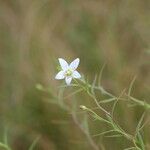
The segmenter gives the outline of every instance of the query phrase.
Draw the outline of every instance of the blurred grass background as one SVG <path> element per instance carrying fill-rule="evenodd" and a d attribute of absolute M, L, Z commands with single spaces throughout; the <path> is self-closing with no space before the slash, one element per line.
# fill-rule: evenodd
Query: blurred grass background
<path fill-rule="evenodd" d="M 27 150 L 29 146 L 36 137 L 41 137 L 37 145 L 36 149 L 43 150 L 91 150 L 89 144 L 84 135 L 73 122 L 69 114 L 56 105 L 48 103 L 44 100 L 52 100 L 54 96 L 38 91 L 35 87 L 36 83 L 40 83 L 46 87 L 50 88 L 53 94 L 57 96 L 58 86 L 61 82 L 53 80 L 57 71 L 57 58 L 61 57 L 71 62 L 74 58 L 79 57 L 81 61 L 79 69 L 89 80 L 93 80 L 94 76 L 99 72 L 104 63 L 107 63 L 103 73 L 102 84 L 106 89 L 114 94 L 118 95 L 124 88 L 128 88 L 130 83 L 136 74 L 137 78 L 132 95 L 150 103 L 150 45 L 150 1 L 146 0 L 110 0 L 106 1 L 100 0 L 11 0 L 0 0 L 0 138 L 2 139 L 6 126 L 9 129 L 8 134 L 9 142 L 13 150 Z M 127 108 L 124 104 L 120 104 L 117 108 L 118 113 L 117 117 L 121 125 L 130 132 L 132 133 L 143 111 L 142 107 Z M 113 150 L 121 150 L 130 144 L 125 140 L 106 138 L 101 139 L 96 138 L 95 141 L 100 144 L 104 145 L 106 150 L 112 150 L 113 143 Z M 103 130 L 105 126 L 96 122 L 89 122 L 93 135 Z M 73 101 L 87 105 L 89 100 L 87 96 L 83 94 L 79 94 Z M 145 141 L 149 147 L 150 139 L 150 127 L 145 128 Z"/>

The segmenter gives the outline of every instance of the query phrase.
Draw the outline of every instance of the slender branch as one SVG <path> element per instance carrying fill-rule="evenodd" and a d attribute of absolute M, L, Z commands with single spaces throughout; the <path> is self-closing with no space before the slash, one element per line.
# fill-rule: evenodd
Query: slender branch
<path fill-rule="evenodd" d="M 79 122 L 76 115 L 73 113 L 72 112 L 72 116 L 73 120 L 75 123 L 79 128 L 86 136 L 90 144 L 93 149 L 94 150 L 101 150 L 99 148 L 91 137 L 84 129 Z"/>

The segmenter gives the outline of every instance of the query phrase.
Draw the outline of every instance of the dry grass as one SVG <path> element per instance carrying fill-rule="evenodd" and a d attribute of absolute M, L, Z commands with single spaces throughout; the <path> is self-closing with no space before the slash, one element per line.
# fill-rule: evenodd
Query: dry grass
<path fill-rule="evenodd" d="M 80 130 L 72 121 L 71 116 L 56 105 L 47 103 L 46 100 L 55 100 L 53 96 L 57 93 L 59 83 L 53 79 L 56 73 L 57 59 L 59 56 L 70 61 L 78 56 L 81 60 L 81 64 L 79 70 L 91 81 L 98 72 L 105 62 L 106 66 L 103 73 L 102 85 L 109 91 L 118 96 L 124 88 L 128 88 L 134 76 L 137 76 L 133 89 L 132 95 L 149 103 L 150 95 L 150 55 L 149 51 L 150 47 L 150 27 L 149 10 L 150 2 L 146 0 L 127 0 L 123 1 L 111 0 L 107 1 L 89 0 L 82 1 L 78 0 L 69 1 L 69 0 L 15 0 L 1 0 L 0 3 L 0 102 L 1 100 L 0 109 L 0 125 L 1 139 L 6 125 L 9 129 L 9 142 L 14 150 L 26 150 L 35 138 L 40 135 L 41 137 L 37 146 L 39 150 L 50 150 L 54 149 L 63 150 L 86 150 L 91 149 L 87 140 Z M 121 125 L 132 133 L 140 118 L 144 110 L 142 107 L 127 108 L 127 104 L 121 103 L 117 108 L 117 112 L 116 116 Z M 107 138 L 100 138 L 99 144 L 107 150 L 112 150 L 112 143 L 115 150 L 122 150 L 125 146 L 131 144 L 123 140 Z M 80 94 L 72 101 L 77 101 L 77 104 L 83 103 L 93 105 L 85 94 Z M 37 91 L 35 87 L 36 83 L 40 83 L 46 87 L 50 88 L 52 95 Z M 96 133 L 106 128 L 105 125 L 97 124 L 90 122 L 92 132 Z M 144 130 L 145 136 L 145 142 L 149 147 L 150 131 L 148 125 Z M 95 142 L 99 141 L 96 137 Z M 72 100 L 70 97 L 68 101 Z"/>

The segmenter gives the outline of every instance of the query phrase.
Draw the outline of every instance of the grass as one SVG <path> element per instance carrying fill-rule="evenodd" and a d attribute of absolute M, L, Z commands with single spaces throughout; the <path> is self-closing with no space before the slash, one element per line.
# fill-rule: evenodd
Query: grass
<path fill-rule="evenodd" d="M 57 149 L 66 150 L 89 150 L 93 149 L 112 150 L 112 144 L 115 150 L 130 149 L 150 149 L 150 130 L 149 126 L 150 92 L 149 83 L 150 85 L 149 40 L 149 3 L 147 0 L 117 1 L 88 1 L 48 0 L 42 0 L 22 1 L 18 0 L 10 1 L 0 1 L 0 123 L 0 138 L 3 139 L 4 130 L 7 126 L 10 132 L 7 135 L 9 140 L 7 144 L 5 140 L 1 140 L 1 149 L 22 150 L 27 150 L 30 146 L 38 150 L 53 150 Z M 54 77 L 56 73 L 56 62 L 59 57 L 65 58 L 66 60 L 71 62 L 74 58 L 79 57 L 81 61 L 79 68 L 79 72 L 85 76 L 85 80 L 79 81 L 74 81 L 71 87 L 67 87 L 62 83 L 55 81 Z M 89 110 L 83 111 L 78 107 L 83 104 Z M 37 143 L 33 141 L 39 136 L 40 138 Z M 127 140 L 129 134 L 134 140 Z M 36 143 L 36 147 L 33 146 L 32 143 Z M 94 118 L 97 116 L 101 121 Z"/>

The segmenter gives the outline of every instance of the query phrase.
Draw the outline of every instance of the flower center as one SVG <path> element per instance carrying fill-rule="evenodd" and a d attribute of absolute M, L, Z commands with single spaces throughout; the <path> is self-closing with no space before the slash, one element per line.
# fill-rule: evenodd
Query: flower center
<path fill-rule="evenodd" d="M 71 76 L 72 74 L 72 70 L 68 69 L 65 73 L 65 76 Z"/>

